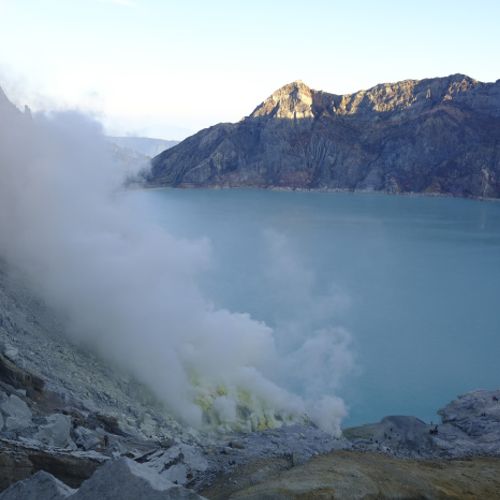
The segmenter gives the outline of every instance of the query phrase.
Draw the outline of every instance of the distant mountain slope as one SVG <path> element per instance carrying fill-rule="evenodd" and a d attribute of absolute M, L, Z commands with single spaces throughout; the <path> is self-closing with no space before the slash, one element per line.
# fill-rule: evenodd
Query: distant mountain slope
<path fill-rule="evenodd" d="M 236 186 L 318 189 L 379 190 L 391 192 L 439 193 L 459 196 L 500 197 L 500 79 L 495 83 L 482 83 L 458 73 L 449 77 L 420 80 L 408 80 L 392 84 L 384 84 L 348 95 L 337 95 L 311 89 L 298 80 L 277 90 L 247 117 L 235 124 L 223 123 L 203 130 L 153 159 L 153 168 L 146 182 L 154 186 L 204 187 L 215 186 L 231 187 Z"/>
<path fill-rule="evenodd" d="M 151 158 L 176 145 L 179 141 L 168 140 L 152 138 L 138 137 L 126 136 L 128 137 L 118 137 L 110 136 L 109 139 L 112 143 L 121 148 L 129 150 Z"/>
<path fill-rule="evenodd" d="M 178 142 L 156 139 L 133 137 L 111 137 L 107 143 L 110 157 L 120 167 L 130 172 L 130 176 L 134 176 L 139 169 L 149 166 L 150 158 L 167 148 Z M 17 125 L 33 120 L 28 106 L 22 112 L 11 102 L 0 87 L 0 145 L 4 155 L 10 155 L 29 154 L 29 150 L 26 146 L 32 129 L 31 124 L 22 128 L 24 136 L 22 136 Z M 15 144 L 19 144 L 18 149 L 11 147 Z M 140 151 L 147 151 L 149 155 L 145 153 Z"/>

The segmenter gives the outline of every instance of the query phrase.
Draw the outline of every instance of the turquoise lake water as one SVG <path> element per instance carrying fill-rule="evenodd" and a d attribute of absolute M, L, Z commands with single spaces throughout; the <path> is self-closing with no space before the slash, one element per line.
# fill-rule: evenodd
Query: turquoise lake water
<path fill-rule="evenodd" d="M 393 196 L 378 194 L 287 192 L 251 190 L 164 190 L 133 191 L 131 196 L 148 210 L 151 217 L 175 235 L 191 238 L 209 238 L 212 248 L 211 265 L 201 278 L 203 290 L 216 306 L 249 313 L 254 318 L 275 326 L 295 322 L 306 328 L 341 326 L 349 332 L 356 367 L 342 378 L 337 391 L 351 409 L 344 426 L 375 421 L 388 414 L 412 414 L 428 421 L 438 421 L 435 411 L 457 395 L 472 389 L 500 387 L 500 203 L 444 198 Z M 337 370 L 333 367 L 318 376 L 327 379 Z M 327 304 L 319 312 L 313 305 L 319 303 Z"/>

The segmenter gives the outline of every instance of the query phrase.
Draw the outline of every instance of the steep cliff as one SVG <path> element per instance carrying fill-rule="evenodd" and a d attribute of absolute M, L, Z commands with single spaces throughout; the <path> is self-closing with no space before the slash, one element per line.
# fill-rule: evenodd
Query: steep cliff
<path fill-rule="evenodd" d="M 495 83 L 483 83 L 458 74 L 447 77 L 422 80 L 408 80 L 392 84 L 384 84 L 348 95 L 337 95 L 311 89 L 301 81 L 292 82 L 277 90 L 248 116 L 236 124 L 222 123 L 201 131 L 154 158 L 152 170 L 147 179 L 148 185 L 188 187 L 238 187 L 243 186 L 281 188 L 369 190 L 449 194 L 457 196 L 500 197 L 500 80 Z"/>

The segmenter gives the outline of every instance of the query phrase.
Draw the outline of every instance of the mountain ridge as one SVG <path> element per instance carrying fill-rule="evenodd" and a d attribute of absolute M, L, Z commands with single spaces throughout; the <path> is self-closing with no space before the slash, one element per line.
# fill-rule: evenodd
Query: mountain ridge
<path fill-rule="evenodd" d="M 376 190 L 399 193 L 426 193 L 473 197 L 500 197 L 500 79 L 492 83 L 483 83 L 461 74 L 454 74 L 447 77 L 382 84 L 350 94 L 340 95 L 312 89 L 300 80 L 281 86 L 238 123 L 220 123 L 201 131 L 154 158 L 146 183 L 153 186 L 196 187 L 247 187 L 309 189 Z"/>

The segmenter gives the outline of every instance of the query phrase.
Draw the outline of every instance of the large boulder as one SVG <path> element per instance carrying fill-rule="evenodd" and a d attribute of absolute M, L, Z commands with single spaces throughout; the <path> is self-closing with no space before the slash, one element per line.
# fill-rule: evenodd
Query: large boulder
<path fill-rule="evenodd" d="M 165 478 L 177 484 L 186 485 L 195 477 L 206 471 L 208 464 L 206 459 L 196 447 L 184 444 L 178 444 L 166 450 L 161 449 L 152 454 L 147 457 L 147 465 Z"/>
<path fill-rule="evenodd" d="M 70 437 L 71 425 L 71 420 L 69 416 L 61 414 L 54 414 L 47 417 L 47 424 L 41 426 L 35 436 L 36 439 L 45 445 L 51 447 L 57 447 L 62 448 L 75 446 Z"/>
<path fill-rule="evenodd" d="M 485 390 L 478 390 L 461 395 L 438 412 L 442 419 L 442 423 L 439 427 L 439 431 L 433 438 L 439 447 L 447 450 L 450 455 L 455 456 L 480 455 L 500 455 L 500 390 L 489 391 Z"/>
<path fill-rule="evenodd" d="M 90 479 L 84 482 L 76 494 L 70 500 L 135 500 L 142 499 L 155 500 L 178 499 L 198 500 L 203 498 L 194 492 L 183 487 L 175 484 L 160 475 L 148 466 L 133 461 L 127 458 L 122 458 L 107 463 L 96 471 Z"/>
<path fill-rule="evenodd" d="M 438 412 L 441 417 L 444 424 L 451 424 L 457 427 L 470 436 L 479 439 L 485 438 L 490 440 L 491 436 L 496 441 L 500 440 L 500 390 L 491 391 L 485 390 L 477 390 L 460 396 L 455 400 L 451 402 Z"/>
<path fill-rule="evenodd" d="M 396 416 L 386 417 L 379 422 L 345 430 L 344 435 L 353 444 L 353 448 L 359 450 L 381 451 L 401 457 L 441 457 L 454 458 L 478 455 L 500 455 L 500 391 L 476 390 L 460 396 L 438 412 L 443 422 L 437 425 L 430 425 L 414 417 L 406 416 Z"/>
<path fill-rule="evenodd" d="M 0 494 L 0 500 L 62 500 L 67 498 L 76 492 L 50 474 L 44 471 L 40 471 L 32 476 L 22 481 L 16 483 Z"/>
<path fill-rule="evenodd" d="M 389 416 L 383 418 L 380 422 L 347 429 L 344 432 L 344 436 L 354 443 L 354 447 L 358 449 L 366 449 L 376 451 L 381 451 L 394 454 L 401 456 L 416 457 L 431 454 L 433 448 L 430 431 L 432 427 L 419 419 L 411 416 Z"/>
<path fill-rule="evenodd" d="M 17 396 L 13 394 L 5 398 L 0 404 L 0 409 L 5 417 L 5 426 L 7 430 L 21 430 L 29 427 L 32 423 L 32 413 L 27 404 Z"/>

